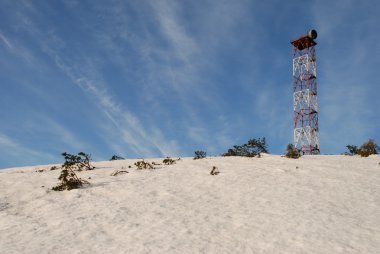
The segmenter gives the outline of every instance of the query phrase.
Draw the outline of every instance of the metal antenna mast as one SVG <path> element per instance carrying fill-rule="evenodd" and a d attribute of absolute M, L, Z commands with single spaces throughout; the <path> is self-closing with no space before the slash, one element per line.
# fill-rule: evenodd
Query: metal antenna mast
<path fill-rule="evenodd" d="M 307 35 L 304 35 L 290 43 L 293 45 L 293 109 L 294 131 L 294 148 L 301 152 L 303 154 L 320 154 L 319 146 L 318 123 L 318 108 L 317 93 L 316 70 L 316 56 L 315 47 L 317 44 L 314 40 L 317 36 L 317 32 L 314 30 L 310 30 Z"/>

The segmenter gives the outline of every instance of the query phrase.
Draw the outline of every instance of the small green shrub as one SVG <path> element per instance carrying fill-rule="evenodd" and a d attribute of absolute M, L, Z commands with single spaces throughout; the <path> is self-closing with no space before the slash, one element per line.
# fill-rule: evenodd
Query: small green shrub
<path fill-rule="evenodd" d="M 352 155 L 350 156 L 354 155 L 357 155 L 359 151 L 358 147 L 353 145 L 347 145 L 348 152 L 345 152 L 345 155 Z"/>
<path fill-rule="evenodd" d="M 81 188 L 84 184 L 89 184 L 89 182 L 78 177 L 73 170 L 69 167 L 70 168 L 63 168 L 59 177 L 58 180 L 62 181 L 61 182 L 60 184 L 52 188 L 52 190 L 57 191 L 69 190 Z"/>
<path fill-rule="evenodd" d="M 76 155 L 69 154 L 65 152 L 61 154 L 64 156 L 65 162 L 63 165 L 63 167 L 70 167 L 74 170 L 82 171 L 83 169 L 86 170 L 92 170 L 96 168 L 90 164 L 91 156 L 88 154 L 83 153 L 85 152 L 80 152 Z"/>
<path fill-rule="evenodd" d="M 125 160 L 125 158 L 115 155 L 113 155 L 110 160 L 110 161 L 117 160 Z"/>
<path fill-rule="evenodd" d="M 205 151 L 197 150 L 199 151 L 195 151 L 195 153 L 194 160 L 199 159 L 207 158 L 206 157 L 206 153 Z"/>
<path fill-rule="evenodd" d="M 84 169 L 88 170 L 92 170 L 95 168 L 90 163 L 90 156 L 82 152 L 78 153 L 78 155 L 73 155 L 65 152 L 61 154 L 65 160 L 61 167 L 61 173 L 58 179 L 61 181 L 60 184 L 52 188 L 52 190 L 57 191 L 76 189 L 81 187 L 85 184 L 90 184 L 89 182 L 80 178 L 75 174 L 74 170 L 81 171 Z"/>
<path fill-rule="evenodd" d="M 266 140 L 264 136 L 263 138 L 255 139 L 251 139 L 245 144 L 232 146 L 234 147 L 230 149 L 225 153 L 221 155 L 223 156 L 235 156 L 254 157 L 260 155 L 260 153 L 269 153 L 268 150 Z"/>

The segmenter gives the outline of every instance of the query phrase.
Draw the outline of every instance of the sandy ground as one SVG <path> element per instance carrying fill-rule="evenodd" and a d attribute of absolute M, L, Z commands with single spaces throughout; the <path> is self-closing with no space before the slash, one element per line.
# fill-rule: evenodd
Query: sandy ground
<path fill-rule="evenodd" d="M 77 172 L 81 178 L 88 180 L 91 184 L 81 189 L 59 192 L 51 191 L 52 187 L 58 184 L 59 170 L 49 171 L 51 165 L 6 169 L 0 171 L 0 253 L 222 253 L 380 253 L 380 156 L 365 158 L 345 156 L 305 156 L 297 160 L 284 158 L 278 155 L 266 155 L 261 158 L 215 157 L 198 160 L 184 158 L 173 165 L 162 165 L 153 170 L 138 170 L 132 165 L 138 160 L 128 160 L 92 163 L 98 168 L 92 171 Z M 111 177 L 112 171 L 124 169 L 130 173 Z M 218 167 L 220 174 L 213 176 L 209 174 L 213 166 Z M 149 162 L 162 162 L 162 159 L 148 159 Z"/>

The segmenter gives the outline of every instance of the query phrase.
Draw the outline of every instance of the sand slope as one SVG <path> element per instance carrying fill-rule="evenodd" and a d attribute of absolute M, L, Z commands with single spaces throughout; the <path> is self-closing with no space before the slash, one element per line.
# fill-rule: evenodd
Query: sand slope
<path fill-rule="evenodd" d="M 277 155 L 266 155 L 261 158 L 219 157 L 196 160 L 185 158 L 173 165 L 163 165 L 154 170 L 139 170 L 127 168 L 138 160 L 129 160 L 92 163 L 98 168 L 94 171 L 78 172 L 79 176 L 93 183 L 82 189 L 60 192 L 50 190 L 58 183 L 59 171 L 49 171 L 50 166 L 38 166 L 0 170 L 0 253 L 325 253 L 380 253 L 380 155 L 366 158 L 343 156 L 305 156 L 297 160 L 284 158 Z M 113 171 L 125 167 L 129 174 L 110 176 Z M 217 166 L 221 173 L 215 176 L 208 174 L 213 166 Z M 159 163 L 163 159 L 148 159 Z"/>

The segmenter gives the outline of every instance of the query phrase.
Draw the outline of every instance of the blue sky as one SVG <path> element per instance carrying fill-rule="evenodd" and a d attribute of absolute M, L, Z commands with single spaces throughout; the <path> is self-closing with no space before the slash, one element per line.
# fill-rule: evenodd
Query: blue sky
<path fill-rule="evenodd" d="M 360 145 L 371 137 L 380 143 L 380 80 L 379 76 L 380 64 L 379 1 L 303 1 L 299 0 L 279 1 L 225 1 L 221 0 L 187 1 L 152 0 L 108 1 L 81 0 L 49 1 L 1 0 L 0 8 L 0 168 L 62 162 L 61 152 L 75 153 L 82 151 L 92 154 L 93 160 L 107 160 L 114 154 L 131 158 L 173 156 L 193 156 L 195 150 L 204 150 L 210 155 L 219 155 L 234 145 L 244 143 L 250 138 L 267 137 L 270 153 L 281 154 L 293 139 L 291 41 L 313 28 L 318 31 L 317 46 L 317 71 L 319 110 L 320 146 L 322 154 L 341 154 L 347 144 Z"/>

